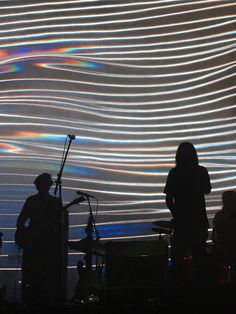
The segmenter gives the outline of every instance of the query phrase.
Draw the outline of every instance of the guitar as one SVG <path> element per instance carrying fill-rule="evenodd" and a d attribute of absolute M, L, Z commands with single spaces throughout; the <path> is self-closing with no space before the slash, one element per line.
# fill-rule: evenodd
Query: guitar
<path fill-rule="evenodd" d="M 100 294 L 104 287 L 103 288 L 103 283 L 102 272 L 103 266 L 100 265 L 97 269 L 93 270 L 86 267 L 83 267 L 83 264 L 80 260 L 77 264 L 77 268 L 79 277 L 79 279 L 76 285 L 74 295 L 70 301 L 70 302 L 79 301 L 85 303 L 95 303 L 100 300 Z"/>
<path fill-rule="evenodd" d="M 32 231 L 30 227 L 23 226 L 25 227 L 21 228 L 17 228 L 15 232 L 15 244 L 20 248 L 24 248 L 26 245 L 27 242 L 27 240 L 28 242 L 32 235 Z M 63 205 L 63 210 L 65 210 L 73 205 L 79 204 L 85 200 L 86 199 L 82 196 L 80 197 L 75 199 L 71 202 L 64 206 Z"/>

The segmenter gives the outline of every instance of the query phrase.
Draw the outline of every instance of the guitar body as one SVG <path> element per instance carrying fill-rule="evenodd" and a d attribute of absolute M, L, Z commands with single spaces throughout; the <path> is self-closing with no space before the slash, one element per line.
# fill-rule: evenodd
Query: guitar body
<path fill-rule="evenodd" d="M 31 241 L 32 243 L 32 237 L 33 235 L 37 237 L 39 240 L 40 233 L 37 232 L 35 235 L 35 233 L 33 234 L 30 228 L 31 227 L 23 227 L 18 229 L 16 229 L 15 236 L 15 242 L 17 246 L 21 248 L 25 248 L 27 244 Z M 72 206 L 72 205 L 79 204 L 86 199 L 82 196 L 81 196 L 63 207 L 64 210 L 68 210 L 66 209 Z"/>
<path fill-rule="evenodd" d="M 79 271 L 79 278 L 78 282 L 76 286 L 75 294 L 73 298 L 74 299 L 80 300 L 84 300 L 88 299 L 93 295 L 96 299 L 99 298 L 100 291 L 101 291 L 103 287 L 101 275 L 101 270 L 89 270 L 85 268 L 83 268 L 83 269 Z"/>

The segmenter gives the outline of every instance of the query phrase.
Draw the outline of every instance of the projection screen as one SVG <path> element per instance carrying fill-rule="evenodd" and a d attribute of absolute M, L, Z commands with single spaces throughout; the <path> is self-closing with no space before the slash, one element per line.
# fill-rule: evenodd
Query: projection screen
<path fill-rule="evenodd" d="M 64 205 L 78 197 L 77 191 L 82 191 L 95 197 L 91 202 L 101 241 L 153 239 L 158 235 L 152 231 L 153 221 L 172 219 L 165 203 L 163 191 L 168 172 L 175 165 L 175 153 L 180 141 L 190 141 L 196 146 L 200 163 L 208 169 L 213 189 L 206 199 L 210 225 L 215 212 L 221 208 L 221 196 L 224 190 L 236 189 L 236 109 L 235 96 L 236 6 L 235 1 L 132 1 L 72 1 L 1 1 L 0 20 L 0 123 L 0 168 L 0 230 L 3 234 L 3 243 L 0 259 L 1 272 L 15 273 L 19 267 L 19 253 L 14 243 L 16 219 L 27 197 L 35 193 L 33 182 L 36 176 L 43 172 L 50 172 L 55 180 L 59 171 L 65 147 L 68 143 L 68 134 L 75 135 L 68 154 L 62 177 L 62 197 Z M 87 202 L 69 208 L 69 240 L 77 240 L 84 238 L 89 209 Z M 82 253 L 69 251 L 68 267 L 73 270 Z"/>

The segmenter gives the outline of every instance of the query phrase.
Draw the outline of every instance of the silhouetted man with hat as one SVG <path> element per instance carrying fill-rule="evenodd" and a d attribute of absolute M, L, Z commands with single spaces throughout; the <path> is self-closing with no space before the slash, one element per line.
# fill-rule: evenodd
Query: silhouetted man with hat
<path fill-rule="evenodd" d="M 17 220 L 17 229 L 15 237 L 16 244 L 23 247 L 22 278 L 22 294 L 23 302 L 27 305 L 32 305 L 37 306 L 54 304 L 60 297 L 60 293 L 59 289 L 60 283 L 60 267 L 57 266 L 60 259 L 60 240 L 59 242 L 60 233 L 61 202 L 57 197 L 50 195 L 49 190 L 53 183 L 50 173 L 42 173 L 35 179 L 34 183 L 38 192 L 27 198 Z"/>

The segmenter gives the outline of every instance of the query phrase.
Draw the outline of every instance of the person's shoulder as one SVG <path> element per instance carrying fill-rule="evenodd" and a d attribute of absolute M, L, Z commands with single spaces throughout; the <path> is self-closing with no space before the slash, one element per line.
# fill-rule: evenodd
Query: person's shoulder
<path fill-rule="evenodd" d="M 31 195 L 27 197 L 26 201 L 28 201 L 29 202 L 34 200 L 38 198 L 38 194 L 33 194 L 35 195 Z"/>
<path fill-rule="evenodd" d="M 169 183 L 175 181 L 178 176 L 178 174 L 176 172 L 176 168 L 172 168 L 171 170 L 170 168 L 167 178 L 167 182 Z"/>
<path fill-rule="evenodd" d="M 174 167 L 169 170 L 169 174 L 172 174 L 176 172 L 177 171 L 177 167 Z"/>
<path fill-rule="evenodd" d="M 218 218 L 218 217 L 222 216 L 223 210 L 222 212 L 222 208 L 221 210 L 217 211 L 214 216 L 214 218 Z"/>
<path fill-rule="evenodd" d="M 35 195 L 31 195 L 27 197 L 24 203 L 24 209 L 29 208 L 31 208 L 36 203 L 38 198 L 37 199 L 37 194 L 33 194 Z"/>
<path fill-rule="evenodd" d="M 167 177 L 167 178 L 168 183 L 171 179 L 172 181 L 175 176 L 175 168 L 173 168 L 169 170 Z"/>
<path fill-rule="evenodd" d="M 198 165 L 198 170 L 203 173 L 208 173 L 207 169 L 205 169 L 207 168 L 201 165 Z"/>
<path fill-rule="evenodd" d="M 220 211 L 216 212 L 213 218 L 213 222 L 212 220 L 213 223 L 213 227 L 218 227 L 219 223 L 221 223 L 222 219 L 222 210 L 218 210 Z"/>

